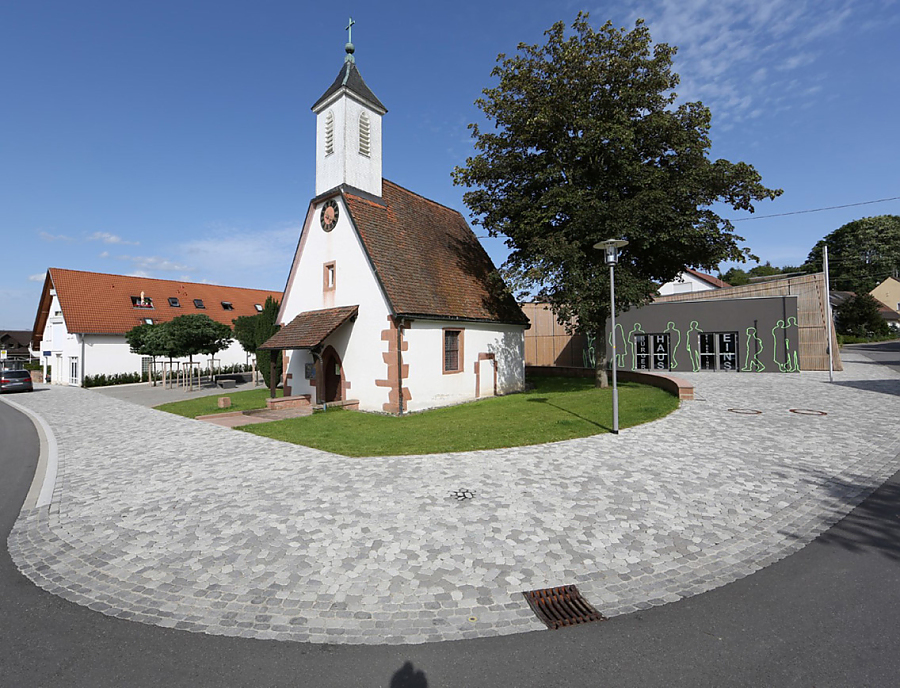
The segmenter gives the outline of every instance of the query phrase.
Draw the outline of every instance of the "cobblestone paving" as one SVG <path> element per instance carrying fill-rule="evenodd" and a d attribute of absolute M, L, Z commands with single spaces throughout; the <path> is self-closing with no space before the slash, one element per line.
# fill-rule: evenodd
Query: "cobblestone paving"
<path fill-rule="evenodd" d="M 13 560 L 26 576 L 49 592 L 108 615 L 146 623 L 214 634 L 325 643 L 416 643 L 542 630 L 520 593 L 525 590 L 574 583 L 604 615 L 621 614 L 698 594 L 751 573 L 799 549 L 851 509 L 900 467 L 895 426 L 900 413 L 900 376 L 853 353 L 832 386 L 824 373 L 683 375 L 697 385 L 697 398 L 661 421 L 609 435 L 532 447 L 457 454 L 384 458 L 346 458 L 158 412 L 79 389 L 57 387 L 14 399 L 45 418 L 59 441 L 60 474 L 50 508 L 23 511 L 8 541 Z M 474 490 L 473 499 L 455 499 L 451 491 Z M 828 415 L 798 415 L 792 408 L 826 411 Z M 737 408 L 762 411 L 756 416 L 728 411 Z"/>

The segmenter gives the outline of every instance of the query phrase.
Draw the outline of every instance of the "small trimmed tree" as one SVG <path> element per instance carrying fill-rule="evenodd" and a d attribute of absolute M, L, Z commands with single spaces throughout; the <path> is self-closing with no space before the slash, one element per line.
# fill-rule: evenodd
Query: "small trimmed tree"
<path fill-rule="evenodd" d="M 202 314 L 190 314 L 177 317 L 164 325 L 166 335 L 170 338 L 172 346 L 178 356 L 188 356 L 192 364 L 192 355 L 199 354 L 212 355 L 228 347 L 232 339 L 232 332 L 229 326 L 212 320 L 209 316 Z"/>
<path fill-rule="evenodd" d="M 271 297 L 267 297 L 262 312 L 255 316 L 255 325 L 256 347 L 261 345 L 281 329 L 277 324 L 277 320 L 280 302 Z M 262 373 L 267 387 L 271 387 L 270 374 L 270 368 L 273 352 L 265 350 L 257 350 L 257 366 Z M 282 359 L 278 352 L 274 352 L 276 367 L 276 379 L 280 379 L 282 374 Z"/>

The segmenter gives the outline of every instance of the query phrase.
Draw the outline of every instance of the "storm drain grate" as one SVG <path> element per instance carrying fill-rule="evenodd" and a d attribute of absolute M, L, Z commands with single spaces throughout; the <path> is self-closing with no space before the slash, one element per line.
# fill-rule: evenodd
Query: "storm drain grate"
<path fill-rule="evenodd" d="M 587 623 L 606 620 L 603 616 L 592 607 L 582 596 L 575 585 L 567 585 L 558 587 L 524 592 L 523 594 L 537 617 L 553 630 L 564 627 Z"/>

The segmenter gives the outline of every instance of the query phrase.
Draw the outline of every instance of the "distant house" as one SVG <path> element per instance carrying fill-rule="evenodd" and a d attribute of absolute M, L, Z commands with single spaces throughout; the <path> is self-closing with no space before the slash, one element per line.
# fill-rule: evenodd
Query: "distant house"
<path fill-rule="evenodd" d="M 674 294 L 689 293 L 719 289 L 730 287 L 731 285 L 711 275 L 689 268 L 679 274 L 675 280 L 666 283 L 660 286 L 658 293 L 661 296 L 666 296 Z"/>
<path fill-rule="evenodd" d="M 31 331 L 0 331 L 0 368 L 19 368 L 33 357 L 29 348 L 29 344 L 31 340 Z"/>
<path fill-rule="evenodd" d="M 511 296 L 493 289 L 494 266 L 461 214 L 382 178 L 382 117 L 387 111 L 360 76 L 352 55 L 348 53 L 338 77 L 312 107 L 317 117 L 316 196 L 310 202 L 285 291 L 279 318 L 283 328 L 261 348 L 284 352 L 284 395 L 309 395 L 315 403 L 354 402 L 362 410 L 400 414 L 524 389 L 524 332 L 529 322 Z"/>
<path fill-rule="evenodd" d="M 890 309 L 894 311 L 900 311 L 900 280 L 894 277 L 888 277 L 882 282 L 869 292 L 873 297 Z"/>
<path fill-rule="evenodd" d="M 163 323 L 185 314 L 200 313 L 229 326 L 236 317 L 258 314 L 269 296 L 279 300 L 282 295 L 278 292 L 51 268 L 47 272 L 31 338 L 33 347 L 40 355 L 45 368 L 52 365 L 52 383 L 81 386 L 84 377 L 102 374 L 137 373 L 147 370 L 150 359 L 132 353 L 123 335 L 138 325 Z M 247 356 L 236 341 L 215 357 L 222 366 L 247 362 Z"/>

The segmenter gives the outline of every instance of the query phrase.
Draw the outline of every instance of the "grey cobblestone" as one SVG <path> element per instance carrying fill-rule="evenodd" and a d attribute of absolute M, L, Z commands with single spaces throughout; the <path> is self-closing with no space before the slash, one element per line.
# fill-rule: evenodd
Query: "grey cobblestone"
<path fill-rule="evenodd" d="M 607 617 L 675 601 L 743 577 L 798 550 L 844 515 L 900 467 L 895 427 L 900 411 L 900 377 L 851 353 L 833 385 L 822 372 L 796 375 L 688 374 L 700 398 L 660 421 L 621 432 L 540 446 L 460 454 L 381 458 L 346 458 L 169 415 L 79 389 L 59 387 L 15 398 L 49 423 L 59 444 L 59 473 L 50 508 L 22 511 L 7 543 L 21 572 L 47 591 L 109 615 L 172 628 L 224 635 L 322 643 L 415 643 L 542 630 L 520 593 L 524 590 L 574 583 Z M 475 489 L 476 498 L 462 502 L 446 498 L 449 490 Z M 823 409 L 826 417 L 791 414 L 790 408 Z M 757 416 L 729 413 L 732 407 L 759 409 Z"/>

